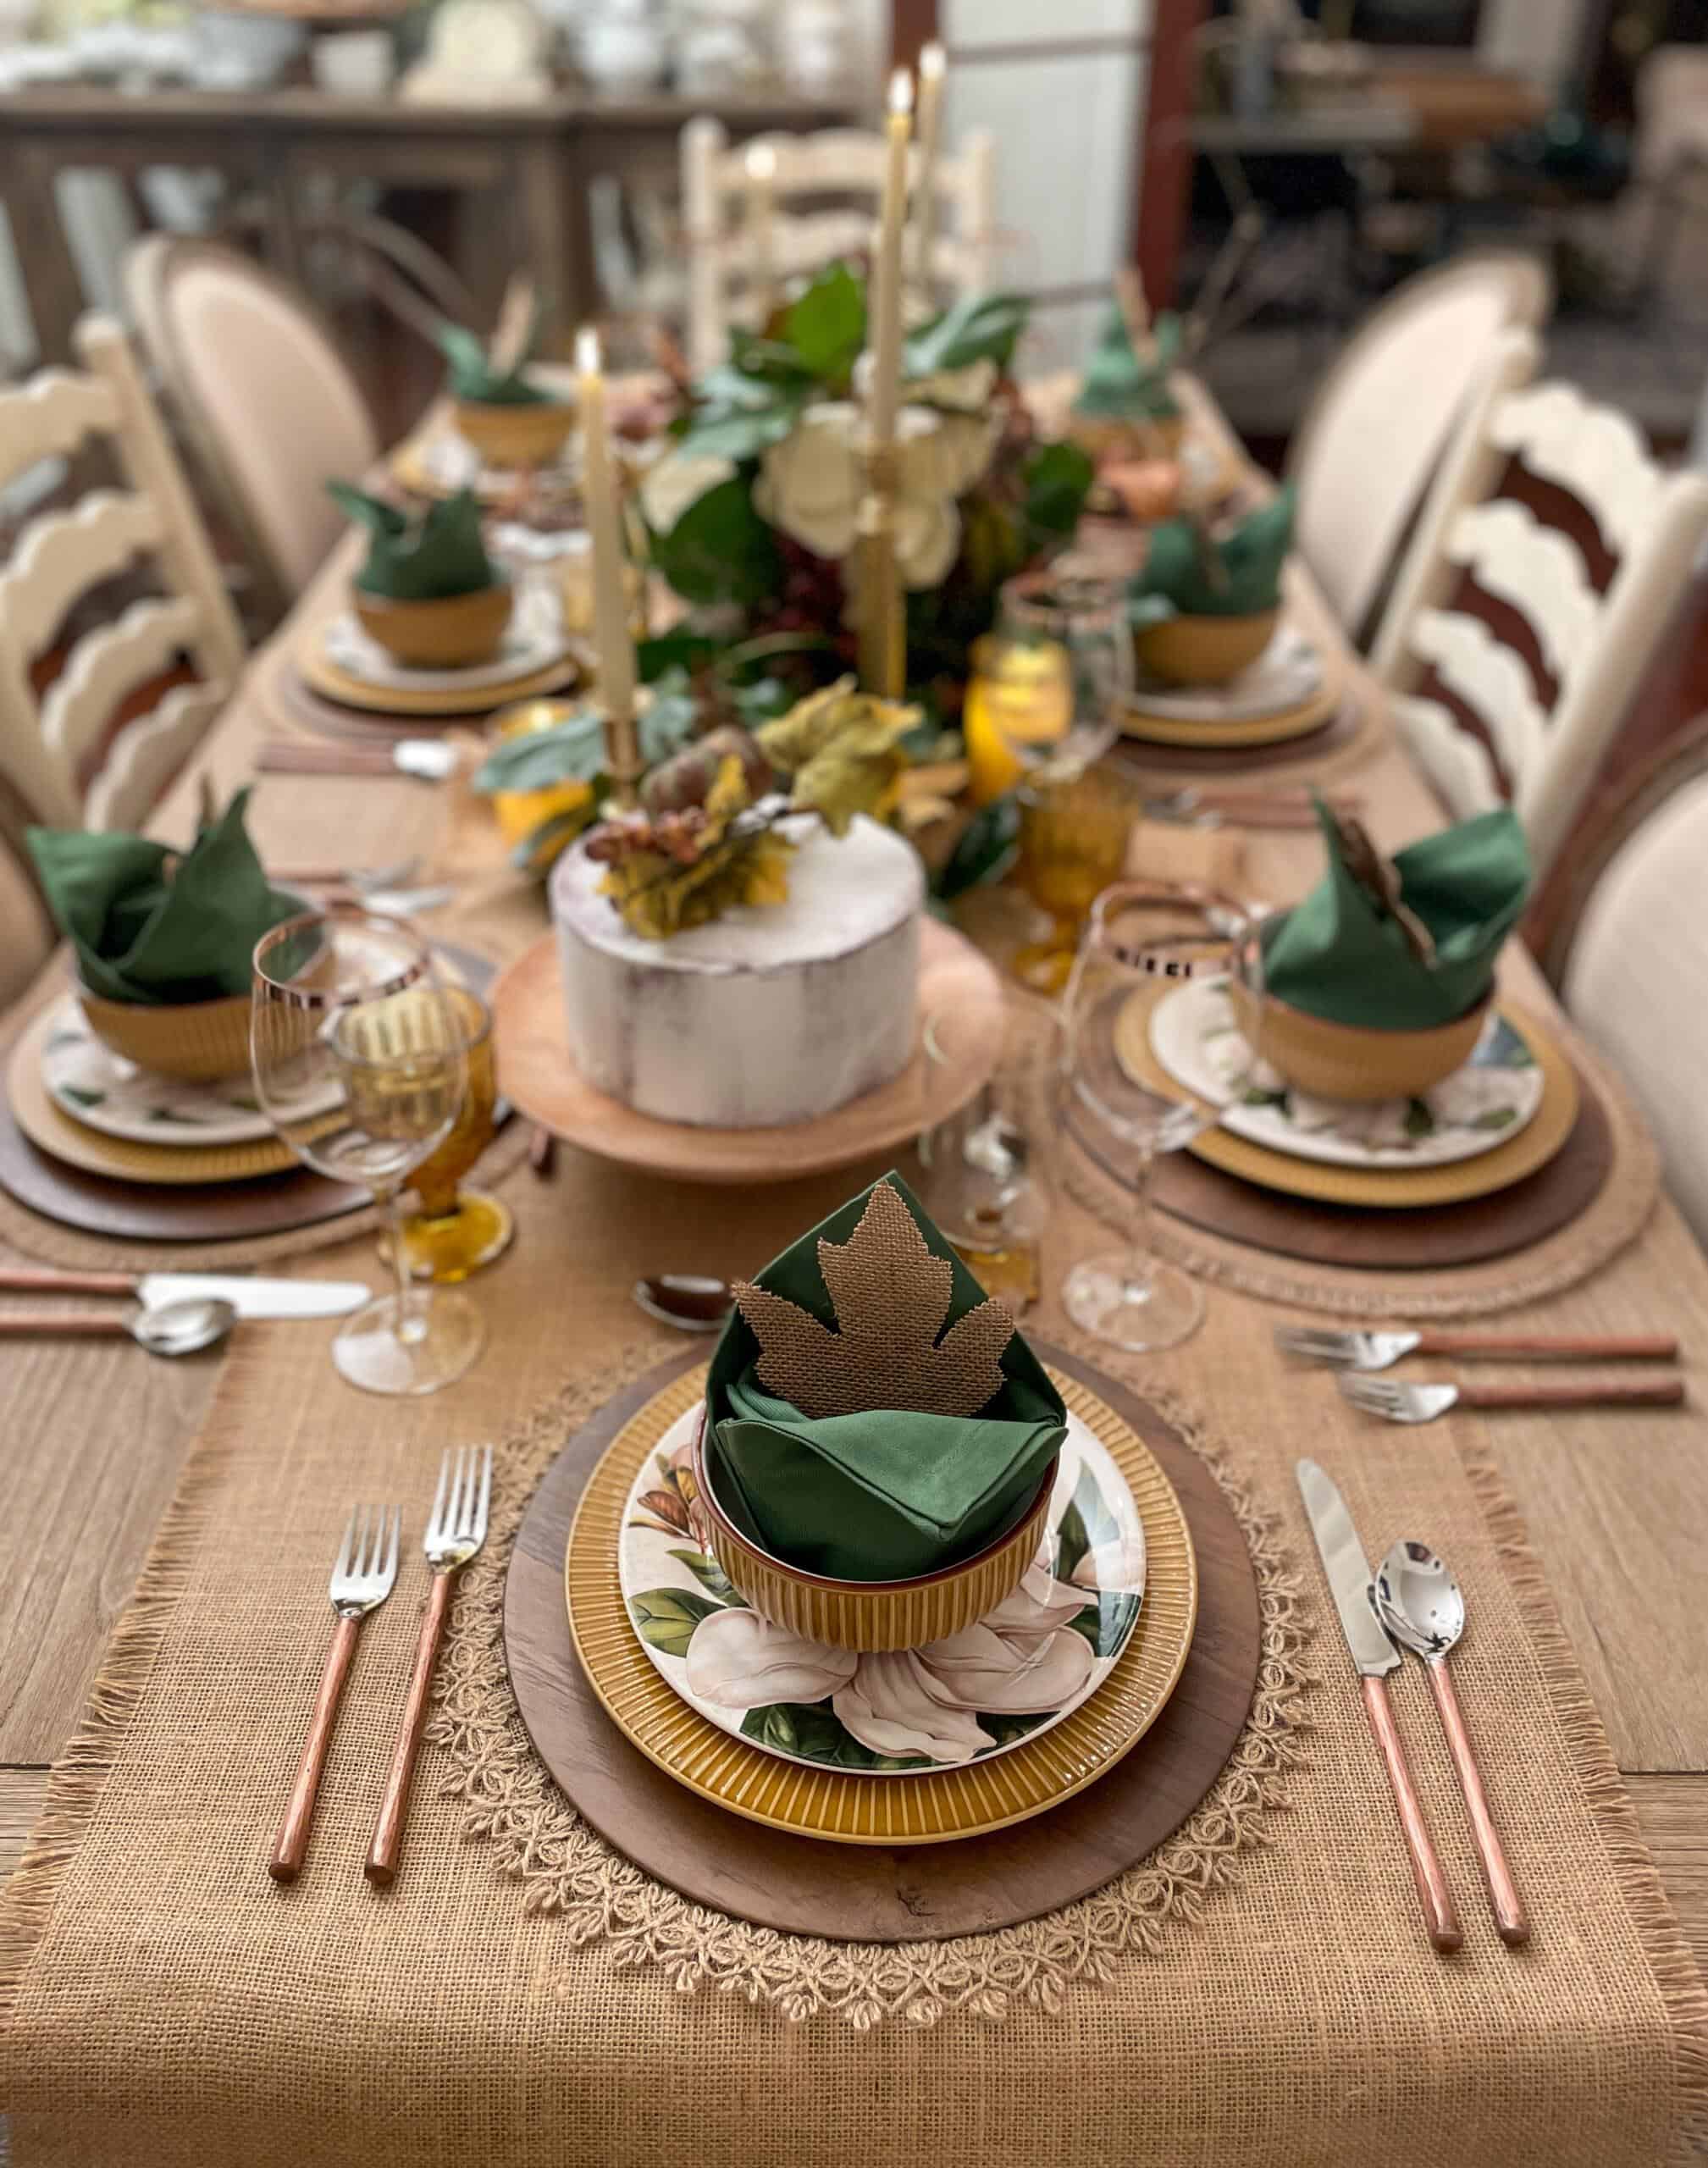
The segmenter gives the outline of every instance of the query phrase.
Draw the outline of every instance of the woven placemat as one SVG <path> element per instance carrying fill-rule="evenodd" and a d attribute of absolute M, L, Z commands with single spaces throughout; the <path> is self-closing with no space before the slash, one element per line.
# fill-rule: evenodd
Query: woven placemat
<path fill-rule="evenodd" d="M 1254 792 L 1306 783 L 1322 785 L 1364 765 L 1387 747 L 1392 733 L 1388 704 L 1359 688 L 1351 696 L 1355 711 L 1343 735 L 1335 724 L 1300 741 L 1296 753 L 1283 744 L 1243 749 L 1208 749 L 1196 755 L 1190 748 L 1152 746 L 1130 736 L 1120 738 L 1110 757 L 1146 791 L 1164 794 L 1191 787 L 1249 786 Z"/>
<path fill-rule="evenodd" d="M 1560 1293 L 1593 1276 L 1638 1236 L 1656 1204 L 1662 1179 L 1658 1153 L 1640 1114 L 1616 1071 L 1574 1033 L 1570 1054 L 1600 1099 L 1611 1132 L 1612 1161 L 1594 1202 L 1570 1224 L 1529 1247 L 1481 1264 L 1456 1269 L 1434 1264 L 1423 1269 L 1362 1269 L 1321 1265 L 1272 1253 L 1191 1226 L 1158 1208 L 1150 1217 L 1156 1250 L 1199 1278 L 1275 1302 L 1349 1316 L 1409 1319 L 1473 1316 L 1518 1308 Z M 1131 1215 L 1130 1193 L 1066 1135 L 1057 1156 L 1058 1170 L 1070 1194 L 1107 1224 L 1125 1231 Z"/>

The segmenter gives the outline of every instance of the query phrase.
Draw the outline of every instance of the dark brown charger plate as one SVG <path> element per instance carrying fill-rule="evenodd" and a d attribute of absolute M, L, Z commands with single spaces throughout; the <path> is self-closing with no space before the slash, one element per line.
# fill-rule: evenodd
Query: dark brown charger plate
<path fill-rule="evenodd" d="M 273 1234 L 322 1224 L 373 1205 L 371 1193 L 299 1167 L 242 1181 L 167 1186 L 132 1182 L 80 1170 L 51 1157 L 24 1136 L 0 1095 L 0 1186 L 26 1208 L 59 1224 L 111 1239 L 202 1242 Z M 484 993 L 495 972 L 489 960 L 450 943 L 435 943 L 471 987 Z"/>
<path fill-rule="evenodd" d="M 1158 1161 L 1153 1176 L 1152 1201 L 1170 1215 L 1208 1233 L 1319 1265 L 1396 1270 L 1439 1269 L 1488 1262 L 1533 1245 L 1570 1224 L 1593 1203 L 1611 1170 L 1614 1145 L 1610 1118 L 1591 1083 L 1578 1071 L 1579 1112 L 1566 1142 L 1552 1159 L 1528 1177 L 1487 1196 L 1456 1203 L 1389 1211 L 1318 1202 L 1266 1190 L 1209 1164 L 1186 1150 L 1166 1153 Z M 1119 1165 L 1076 1123 L 1072 1137 L 1103 1171 L 1121 1180 Z"/>
<path fill-rule="evenodd" d="M 1173 774 L 1197 777 L 1234 775 L 1274 767 L 1335 752 L 1353 743 L 1363 726 L 1363 711 L 1357 699 L 1349 695 L 1324 722 L 1299 736 L 1266 745 L 1220 748 L 1165 745 L 1124 736 L 1118 739 L 1108 757 L 1117 764 L 1147 775 Z"/>
<path fill-rule="evenodd" d="M 705 1354 L 695 1350 L 669 1360 L 609 1402 L 567 1441 L 538 1488 L 520 1529 L 506 1577 L 503 1637 L 511 1685 L 536 1751 L 572 1806 L 620 1851 L 670 1887 L 726 1913 L 785 1931 L 865 1942 L 910 1941 L 982 1932 L 1042 1915 L 1097 1889 L 1164 1843 L 1202 1802 L 1225 1765 L 1250 1712 L 1262 1653 L 1259 1602 L 1248 1547 L 1225 1498 L 1204 1464 L 1154 1408 L 1090 1366 L 1040 1342 L 1039 1355 L 1097 1392 L 1139 1433 L 1172 1482 L 1188 1520 L 1199 1572 L 1199 1611 L 1191 1651 L 1175 1692 L 1144 1738 L 1098 1782 L 1043 1815 L 985 1837 L 910 1850 L 837 1844 L 777 1832 L 712 1806 L 672 1779 L 627 1742 L 596 1699 L 575 1656 L 564 1600 L 564 1560 L 570 1524 L 585 1481 L 619 1429 L 657 1391 Z"/>

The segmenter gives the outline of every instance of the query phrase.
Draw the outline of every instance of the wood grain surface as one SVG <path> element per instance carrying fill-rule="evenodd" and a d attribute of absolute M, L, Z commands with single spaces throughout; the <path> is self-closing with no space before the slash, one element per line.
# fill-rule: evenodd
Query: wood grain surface
<path fill-rule="evenodd" d="M 627 1418 L 681 1371 L 705 1359 L 699 1347 L 662 1365 L 615 1399 L 569 1441 L 539 1488 L 520 1531 L 506 1581 L 504 1633 L 512 1687 L 534 1745 L 561 1789 L 593 1826 L 649 1872 L 698 1900 L 766 1926 L 855 1941 L 913 1940 L 981 1932 L 1047 1912 L 1100 1886 L 1161 1844 L 1197 1806 L 1224 1765 L 1251 1706 L 1261 1651 L 1257 1590 L 1248 1553 L 1233 1513 L 1202 1463 L 1152 1408 L 1092 1369 L 1041 1342 L 1039 1355 L 1097 1391 L 1141 1435 L 1173 1483 L 1188 1518 L 1200 1572 L 1199 1618 L 1185 1672 L 1164 1713 L 1131 1752 L 1082 1795 L 1007 1832 L 927 1849 L 893 1850 L 823 1843 L 770 1830 L 705 1802 L 657 1768 L 626 1740 L 593 1695 L 574 1654 L 563 1596 L 563 1556 L 574 1509 L 588 1475 Z"/>

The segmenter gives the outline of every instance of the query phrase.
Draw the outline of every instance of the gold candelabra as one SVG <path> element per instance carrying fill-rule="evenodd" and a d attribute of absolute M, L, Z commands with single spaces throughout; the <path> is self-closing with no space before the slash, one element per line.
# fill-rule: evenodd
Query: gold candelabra
<path fill-rule="evenodd" d="M 868 445 L 866 488 L 857 517 L 857 583 L 859 674 L 863 689 L 872 696 L 896 701 L 904 698 L 906 681 L 905 621 L 895 548 L 896 451 L 893 444 Z"/>

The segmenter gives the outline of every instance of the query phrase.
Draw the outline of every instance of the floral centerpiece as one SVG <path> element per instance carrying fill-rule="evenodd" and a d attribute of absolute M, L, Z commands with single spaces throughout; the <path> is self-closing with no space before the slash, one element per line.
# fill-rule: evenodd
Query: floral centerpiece
<path fill-rule="evenodd" d="M 690 608 L 685 638 L 709 634 L 723 644 L 770 637 L 775 653 L 816 654 L 852 664 L 849 569 L 860 504 L 867 486 L 863 361 L 867 338 L 866 285 L 847 263 L 824 270 L 762 335 L 737 330 L 727 361 L 687 387 L 671 447 L 642 480 L 638 501 L 649 562 Z M 991 624 L 1000 583 L 1071 537 L 1092 478 L 1091 462 L 1075 445 L 1040 443 L 1008 370 L 1029 310 L 1021 297 L 998 295 L 963 299 L 905 341 L 897 448 L 896 550 L 907 603 L 909 683 L 939 705 L 965 672 L 967 646 Z"/>

